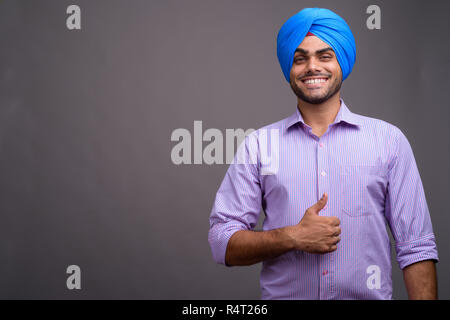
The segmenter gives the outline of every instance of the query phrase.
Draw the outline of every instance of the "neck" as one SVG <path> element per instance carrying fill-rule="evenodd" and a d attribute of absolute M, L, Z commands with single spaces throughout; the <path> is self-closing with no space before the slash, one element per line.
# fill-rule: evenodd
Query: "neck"
<path fill-rule="evenodd" d="M 304 101 L 298 98 L 298 108 L 302 116 L 305 123 L 314 129 L 321 131 L 327 129 L 329 125 L 333 123 L 340 108 L 340 92 L 338 92 L 326 101 L 320 104 L 311 104 Z"/>

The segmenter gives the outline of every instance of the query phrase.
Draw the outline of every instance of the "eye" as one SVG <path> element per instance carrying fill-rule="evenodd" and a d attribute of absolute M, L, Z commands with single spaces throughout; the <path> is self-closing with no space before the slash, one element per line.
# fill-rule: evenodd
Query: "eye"
<path fill-rule="evenodd" d="M 330 55 L 324 55 L 319 58 L 323 59 L 330 59 L 333 57 Z"/>
<path fill-rule="evenodd" d="M 294 58 L 294 62 L 301 62 L 305 60 L 305 58 L 301 56 L 297 56 L 299 57 Z"/>

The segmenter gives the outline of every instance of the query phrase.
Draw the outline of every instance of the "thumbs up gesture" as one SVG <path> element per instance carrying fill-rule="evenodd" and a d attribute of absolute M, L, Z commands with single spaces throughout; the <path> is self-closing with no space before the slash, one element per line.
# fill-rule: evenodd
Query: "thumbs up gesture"
<path fill-rule="evenodd" d="M 298 224 L 293 226 L 287 227 L 286 232 L 294 244 L 294 250 L 299 250 L 311 253 L 317 253 L 322 254 L 331 252 L 337 250 L 337 244 L 340 240 L 341 227 L 340 229 L 340 220 L 336 217 L 328 217 L 320 216 L 319 213 L 325 206 L 328 200 L 328 196 L 325 192 L 320 200 L 306 210 L 304 216 Z"/>

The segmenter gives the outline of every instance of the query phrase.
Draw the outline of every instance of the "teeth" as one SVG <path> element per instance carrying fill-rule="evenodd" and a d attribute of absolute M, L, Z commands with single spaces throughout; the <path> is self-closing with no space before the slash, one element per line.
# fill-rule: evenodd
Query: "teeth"
<path fill-rule="evenodd" d="M 326 79 L 308 79 L 310 80 L 306 80 L 305 83 L 308 84 L 312 84 L 326 82 Z"/>

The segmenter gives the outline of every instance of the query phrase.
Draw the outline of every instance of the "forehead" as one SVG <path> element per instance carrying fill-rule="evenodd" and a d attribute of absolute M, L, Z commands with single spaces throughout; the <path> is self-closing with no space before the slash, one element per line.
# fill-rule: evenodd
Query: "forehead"
<path fill-rule="evenodd" d="M 322 49 L 328 47 L 330 47 L 327 43 L 315 36 L 307 36 L 297 48 L 302 49 L 308 51 L 314 51 Z"/>

